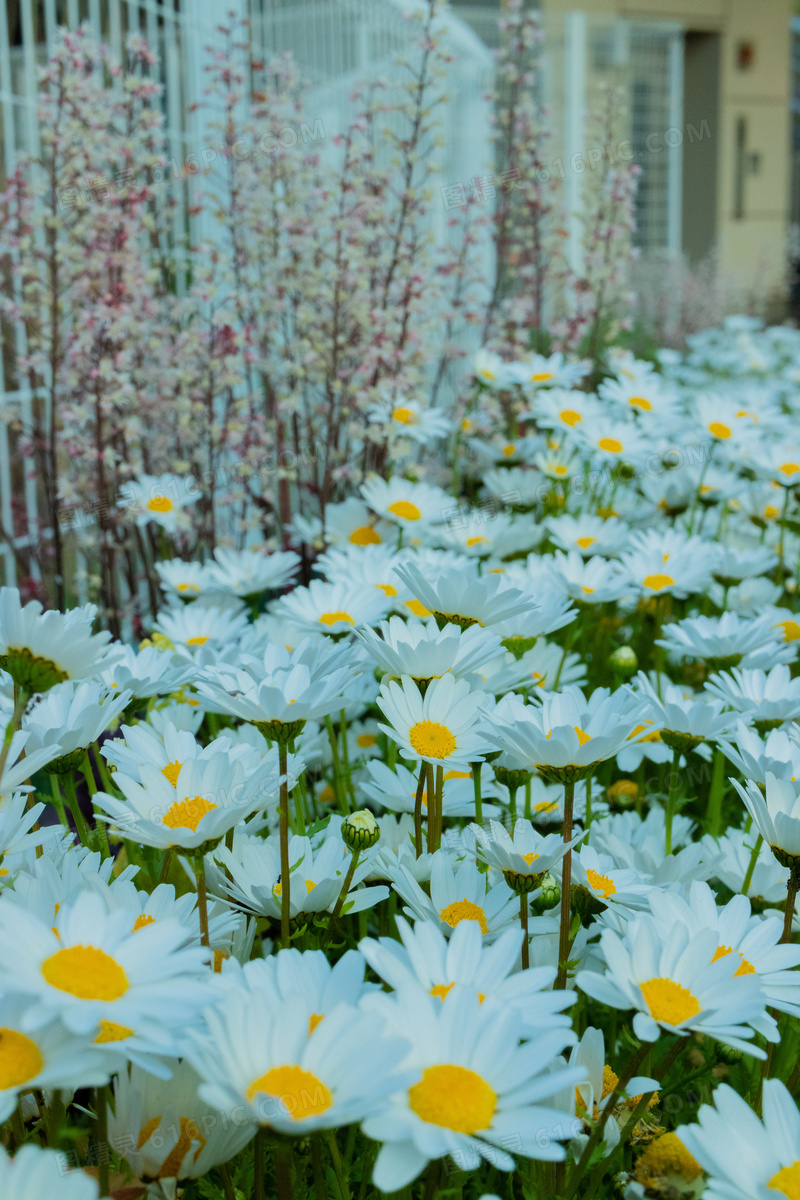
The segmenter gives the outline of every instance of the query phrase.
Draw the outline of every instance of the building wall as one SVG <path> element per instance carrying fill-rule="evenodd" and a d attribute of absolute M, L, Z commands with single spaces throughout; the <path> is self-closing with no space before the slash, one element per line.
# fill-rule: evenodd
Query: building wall
<path fill-rule="evenodd" d="M 589 13 L 609 13 L 634 20 L 678 21 L 687 34 L 716 34 L 719 64 L 717 88 L 710 78 L 704 88 L 702 75 L 687 75 L 687 110 L 696 114 L 705 101 L 713 109 L 715 90 L 718 98 L 718 113 L 709 115 L 712 138 L 684 148 L 684 248 L 692 258 L 713 240 L 723 272 L 744 286 L 770 287 L 782 292 L 785 284 L 790 196 L 791 0 L 579 0 L 541 0 L 541 7 L 548 12 L 563 12 L 578 8 Z M 739 65 L 740 47 L 751 57 L 747 66 Z M 701 211 L 703 205 L 713 204 L 713 222 Z M 707 172 L 707 178 L 697 180 L 696 172 Z"/>

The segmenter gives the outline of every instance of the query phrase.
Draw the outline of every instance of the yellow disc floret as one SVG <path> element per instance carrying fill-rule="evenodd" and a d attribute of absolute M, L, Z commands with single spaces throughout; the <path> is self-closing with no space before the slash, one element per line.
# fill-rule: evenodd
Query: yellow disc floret
<path fill-rule="evenodd" d="M 496 1110 L 497 1094 L 478 1073 L 459 1065 L 442 1064 L 425 1068 L 420 1081 L 409 1089 L 409 1103 L 412 1110 L 423 1121 L 461 1133 L 473 1135 L 490 1127 Z"/>

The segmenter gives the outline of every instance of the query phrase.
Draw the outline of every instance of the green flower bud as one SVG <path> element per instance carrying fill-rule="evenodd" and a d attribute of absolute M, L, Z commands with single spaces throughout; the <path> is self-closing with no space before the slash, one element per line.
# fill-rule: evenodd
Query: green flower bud
<path fill-rule="evenodd" d="M 617 648 L 611 655 L 609 659 L 609 664 L 616 675 L 622 678 L 630 678 L 636 671 L 638 667 L 638 660 L 635 652 L 632 647 L 625 645 Z"/>
<path fill-rule="evenodd" d="M 380 830 L 377 822 L 371 810 L 364 809 L 351 814 L 342 822 L 341 831 L 342 837 L 346 845 L 353 851 L 360 851 L 370 848 L 376 844 L 380 837 Z"/>

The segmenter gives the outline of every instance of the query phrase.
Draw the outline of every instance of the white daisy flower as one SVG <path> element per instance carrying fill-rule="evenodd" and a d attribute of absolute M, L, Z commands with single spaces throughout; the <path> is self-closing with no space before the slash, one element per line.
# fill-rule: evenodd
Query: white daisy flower
<path fill-rule="evenodd" d="M 198 1179 L 215 1166 L 232 1158 L 252 1139 L 253 1129 L 250 1123 L 232 1120 L 230 1113 L 212 1108 L 197 1095 L 202 1081 L 189 1063 L 173 1061 L 169 1063 L 171 1074 L 166 1080 L 136 1066 L 118 1075 L 114 1091 L 114 1107 L 108 1106 L 108 1132 L 110 1144 L 116 1146 L 137 1177 L 151 1180 Z"/>
<path fill-rule="evenodd" d="M 147 699 L 153 696 L 163 696 L 175 691 L 190 680 L 194 673 L 194 666 L 184 658 L 151 645 L 137 652 L 133 647 L 119 643 L 113 643 L 102 665 L 102 670 L 93 673 L 97 680 L 116 690 L 127 690 L 138 699 Z"/>
<path fill-rule="evenodd" d="M 742 799 L 759 832 L 783 866 L 794 866 L 794 862 L 800 858 L 800 785 L 793 780 L 779 779 L 767 771 L 763 794 L 758 784 L 748 781 L 744 786 L 735 779 L 731 780 Z"/>
<path fill-rule="evenodd" d="M 152 522 L 171 532 L 188 527 L 189 521 L 183 509 L 197 500 L 201 494 L 199 489 L 189 488 L 185 479 L 169 473 L 158 476 L 145 474 L 122 485 L 120 506 L 140 527 Z"/>
<path fill-rule="evenodd" d="M 800 715 L 800 679 L 792 679 L 789 667 L 784 664 L 777 664 L 771 670 L 732 668 L 730 672 L 723 672 L 713 675 L 707 680 L 705 687 L 725 704 L 743 714 L 754 722 L 757 728 L 765 729 L 787 721 L 795 721 Z"/>
<path fill-rule="evenodd" d="M 83 760 L 89 746 L 114 723 L 133 695 L 129 690 L 110 692 L 106 685 L 88 681 L 77 683 L 67 681 L 56 685 L 33 702 L 23 715 L 23 728 L 29 735 L 26 744 L 26 755 L 40 749 L 48 749 L 56 742 L 59 747 L 59 757 L 51 760 L 47 769 L 56 773 L 75 770 Z"/>
<path fill-rule="evenodd" d="M 479 576 L 474 566 L 465 571 L 462 567 L 443 568 L 434 578 L 412 559 L 397 566 L 397 574 L 418 600 L 444 624 L 451 622 L 465 627 L 475 624 L 492 627 L 501 621 L 508 620 L 517 615 L 530 612 L 534 606 L 530 598 L 517 589 L 505 583 L 501 575 Z"/>
<path fill-rule="evenodd" d="M 589 513 L 577 516 L 567 514 L 547 518 L 546 523 L 550 539 L 557 547 L 566 552 L 576 551 L 583 557 L 590 557 L 599 554 L 609 557 L 620 555 L 626 548 L 630 532 L 627 522 L 611 517 L 606 520 L 599 516 Z"/>
<path fill-rule="evenodd" d="M 778 1197 L 793 1198 L 800 1186 L 800 1113 L 792 1096 L 780 1079 L 766 1079 L 763 1091 L 763 1120 L 759 1120 L 752 1107 L 727 1084 L 720 1084 L 714 1092 L 714 1106 L 704 1105 L 699 1108 L 696 1124 L 678 1126 L 676 1136 L 709 1177 L 703 1195 L 709 1200 L 774 1200 Z"/>
<path fill-rule="evenodd" d="M 377 666 L 388 675 L 397 678 L 405 674 L 416 681 L 436 679 L 449 673 L 458 678 L 478 669 L 501 651 L 500 636 L 477 625 L 462 631 L 458 625 L 447 625 L 441 630 L 433 623 L 406 622 L 395 615 L 387 621 L 381 622 L 380 631 L 370 629 L 358 630 L 356 634 Z"/>
<path fill-rule="evenodd" d="M 464 834 L 465 843 L 477 859 L 499 872 L 522 876 L 539 875 L 551 871 L 558 871 L 564 855 L 586 835 L 581 830 L 570 842 L 564 842 L 559 834 L 542 834 L 536 831 L 529 820 L 517 819 L 511 833 L 495 820 L 490 821 L 488 831 L 472 822 Z"/>
<path fill-rule="evenodd" d="M 549 1028 L 571 1029 L 570 1018 L 562 1011 L 574 1001 L 574 993 L 567 991 L 555 992 L 550 990 L 556 974 L 554 967 L 519 969 L 522 930 L 508 928 L 491 945 L 484 942 L 478 924 L 468 920 L 460 922 L 447 940 L 434 921 L 417 921 L 412 927 L 403 917 L 396 917 L 400 941 L 387 937 L 362 939 L 358 946 L 367 962 L 381 979 L 396 991 L 416 985 L 442 1001 L 457 985 L 474 991 L 482 1001 L 488 997 L 502 1005 L 516 1009 L 522 1037 L 532 1037 Z"/>
<path fill-rule="evenodd" d="M 676 656 L 704 660 L 727 666 L 762 667 L 768 670 L 777 663 L 794 661 L 798 648 L 792 643 L 783 643 L 783 631 L 777 631 L 771 614 L 749 619 L 743 618 L 732 612 L 727 612 L 718 617 L 692 617 L 663 627 L 661 637 L 656 643 Z"/>
<path fill-rule="evenodd" d="M 207 864 L 209 890 L 248 912 L 280 921 L 282 888 L 280 844 L 277 834 L 267 838 L 243 837 L 235 839 L 232 851 L 221 844 Z M 332 912 L 340 895 L 352 857 L 341 838 L 329 837 L 314 849 L 310 838 L 292 834 L 289 840 L 290 884 L 290 917 L 294 919 L 305 914 Z M 363 855 L 357 866 L 342 910 L 344 914 L 359 912 L 387 898 L 390 890 L 383 885 L 359 887 L 371 869 L 369 858 Z"/>
<path fill-rule="evenodd" d="M 20 1147 L 12 1159 L 0 1146 L 0 1188 L 4 1200 L 39 1200 L 43 1197 L 57 1196 L 59 1200 L 97 1200 L 99 1193 L 97 1181 L 82 1171 L 65 1171 L 65 1155 L 54 1150 L 40 1148 L 37 1143 L 29 1142 Z"/>
<path fill-rule="evenodd" d="M 688 694 L 680 687 L 671 683 L 663 686 L 661 698 L 645 673 L 640 671 L 635 680 L 636 695 L 640 696 L 645 706 L 645 716 L 660 732 L 661 739 L 670 744 L 670 739 L 684 751 L 704 740 L 715 741 L 717 737 L 732 733 L 736 720 L 735 715 L 724 711 L 722 701 L 710 696 Z"/>
<path fill-rule="evenodd" d="M 480 760 L 487 748 L 485 739 L 479 731 L 478 720 L 482 703 L 482 695 L 471 691 L 468 681 L 447 674 L 431 681 L 423 695 L 415 682 L 407 675 L 403 675 L 399 683 L 392 681 L 382 684 L 377 703 L 389 723 L 379 725 L 380 729 L 401 746 L 405 757 L 421 759 L 425 762 L 446 768 L 459 767 L 466 770 L 470 763 Z"/>
<path fill-rule="evenodd" d="M 202 594 L 215 590 L 209 563 L 187 562 L 179 558 L 154 563 L 162 589 L 171 603 L 178 599 L 186 601 L 194 600 Z"/>
<path fill-rule="evenodd" d="M 419 1175 L 429 1161 L 451 1155 L 460 1169 L 475 1170 L 484 1158 L 502 1170 L 511 1171 L 516 1166 L 506 1147 L 525 1157 L 549 1161 L 562 1161 L 566 1154 L 558 1139 L 569 1139 L 571 1123 L 562 1111 L 542 1103 L 581 1078 L 579 1069 L 557 1067 L 556 1058 L 572 1038 L 568 1030 L 551 1029 L 520 1046 L 517 1010 L 480 1001 L 470 988 L 456 988 L 441 1002 L 415 986 L 400 992 L 391 1028 L 404 1036 L 411 1047 L 401 1065 L 413 1075 L 411 1085 L 395 1093 L 383 1111 L 372 1113 L 363 1122 L 364 1133 L 382 1144 L 373 1173 L 373 1184 L 390 1193 L 406 1186 Z"/>
<path fill-rule="evenodd" d="M 361 495 L 371 510 L 381 517 L 396 524 L 404 533 L 413 538 L 416 531 L 428 525 L 439 523 L 446 519 L 447 510 L 452 508 L 453 502 L 452 497 L 442 489 L 428 484 L 411 482 L 395 475 L 389 482 L 377 477 L 368 479 L 361 487 Z"/>
<path fill-rule="evenodd" d="M 463 920 L 477 923 L 482 935 L 493 942 L 506 927 L 517 923 L 519 916 L 519 898 L 502 879 L 493 884 L 471 859 L 463 861 L 455 869 L 447 851 L 442 849 L 433 853 L 430 881 L 430 895 L 425 894 L 411 874 L 402 864 L 398 864 L 392 876 L 393 886 L 408 906 L 407 912 L 416 920 L 433 920 L 446 937 Z M 535 918 L 528 923 L 531 934 L 555 925 L 549 918 Z"/>
<path fill-rule="evenodd" d="M 763 1059 L 765 1053 L 748 1041 L 753 1037 L 752 1021 L 764 1021 L 765 1001 L 758 979 L 751 975 L 736 975 L 739 961 L 730 955 L 712 959 L 719 941 L 711 929 L 693 936 L 681 922 L 664 931 L 654 917 L 644 914 L 629 919 L 622 937 L 609 928 L 601 932 L 601 949 L 608 967 L 604 975 L 586 969 L 577 971 L 576 986 L 598 1001 L 621 1010 L 635 1010 L 632 1023 L 634 1033 L 643 1042 L 657 1041 L 662 1030 L 681 1037 L 697 1032 Z"/>
<path fill-rule="evenodd" d="M 70 610 L 63 614 L 50 609 L 45 613 L 37 600 L 22 606 L 18 588 L 0 587 L 0 669 L 7 671 L 16 683 L 27 692 L 46 691 L 56 683 L 69 679 L 81 679 L 94 674 L 101 665 L 110 636 L 107 632 L 92 634 L 91 628 L 96 612 L 94 604 Z"/>
<path fill-rule="evenodd" d="M 335 635 L 350 634 L 358 626 L 376 625 L 387 614 L 392 602 L 379 588 L 370 592 L 350 582 L 328 583 L 313 579 L 308 588 L 298 587 L 271 605 L 271 614 L 294 626 L 301 638 L 311 635 Z"/>
<path fill-rule="evenodd" d="M 547 569 L 552 582 L 573 600 L 588 605 L 614 602 L 620 599 L 629 588 L 628 575 L 616 561 L 608 561 L 599 555 L 585 558 L 575 549 L 566 554 L 557 551 L 547 562 Z"/>
<path fill-rule="evenodd" d="M 277 748 L 273 748 L 255 765 L 245 767 L 241 760 L 212 743 L 212 753 L 173 761 L 162 768 L 146 763 L 141 764 L 138 771 L 140 782 L 118 771 L 114 777 L 115 786 L 123 793 L 124 801 L 104 792 L 96 792 L 94 805 L 104 811 L 98 818 L 117 827 L 126 838 L 161 849 L 198 850 L 207 843 L 217 841 L 242 820 L 254 813 L 277 807 L 280 780 Z M 297 763 L 289 768 L 289 788 L 296 782 Z"/>
<path fill-rule="evenodd" d="M 188 1057 L 204 1081 L 198 1093 L 209 1106 L 223 1112 L 242 1111 L 252 1126 L 262 1125 L 283 1134 L 305 1137 L 316 1130 L 346 1126 L 385 1106 L 388 1097 L 408 1077 L 397 1072 L 407 1043 L 384 1033 L 384 1020 L 360 1007 L 338 1004 L 312 1027 L 312 1001 L 297 993 L 275 1005 L 274 995 L 243 988 L 224 990 L 224 1003 L 206 1013 L 206 1029 L 191 1031 L 193 1044 Z"/>
<path fill-rule="evenodd" d="M 14 968 L 2 973 L 2 994 L 18 994 L 30 997 L 23 1020 L 26 1031 L 36 1030 L 56 1016 L 74 1033 L 90 1033 L 103 1020 L 119 1026 L 134 1027 L 142 1016 L 155 1017 L 169 1007 L 203 1002 L 204 953 L 201 948 L 185 947 L 185 932 L 178 922 L 163 921 L 132 931 L 136 914 L 125 910 L 109 911 L 100 895 L 83 892 L 73 903 L 61 906 L 50 926 L 22 908 L 6 894 L 0 902 L 0 959 Z"/>
<path fill-rule="evenodd" d="M 800 740 L 795 727 L 771 729 L 763 739 L 756 730 L 738 720 L 736 725 L 735 732 L 719 740 L 719 748 L 747 780 L 764 785 L 767 772 L 781 779 L 800 780 Z"/>
<path fill-rule="evenodd" d="M 600 910 L 608 906 L 620 906 L 624 909 L 643 909 L 647 907 L 649 897 L 653 890 L 651 879 L 646 873 L 627 867 L 618 867 L 611 855 L 598 852 L 595 847 L 586 844 L 573 856 L 572 865 L 573 884 L 585 888 Z"/>
<path fill-rule="evenodd" d="M 277 590 L 285 586 L 296 572 L 300 564 L 300 557 L 294 551 L 277 551 L 269 554 L 263 553 L 256 547 L 239 551 L 226 547 L 217 546 L 214 551 L 215 562 L 208 565 L 209 577 L 212 587 L 246 599 L 256 597 L 268 590 Z"/>
<path fill-rule="evenodd" d="M 202 607 L 196 604 L 161 610 L 153 627 L 154 632 L 167 639 L 170 645 L 181 654 L 194 654 L 208 645 L 209 650 L 215 651 L 236 641 L 249 625 L 245 611 L 215 607 Z"/>
<path fill-rule="evenodd" d="M 395 812 L 414 813 L 419 767 L 414 772 L 398 762 L 392 770 L 382 761 L 376 760 L 367 763 L 366 774 L 360 783 L 361 791 L 378 805 Z M 443 782 L 442 807 L 444 818 L 475 817 L 475 796 L 471 769 L 462 770 L 452 768 L 444 771 Z M 484 789 L 483 817 L 498 816 L 500 809 L 485 801 L 485 795 L 493 794 L 493 789 Z M 423 819 L 427 819 L 427 793 L 423 790 L 422 801 Z"/>

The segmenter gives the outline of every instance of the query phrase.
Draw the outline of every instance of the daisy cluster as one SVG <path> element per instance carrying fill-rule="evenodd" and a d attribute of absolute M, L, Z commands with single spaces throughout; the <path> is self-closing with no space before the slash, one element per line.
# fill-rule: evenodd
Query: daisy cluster
<path fill-rule="evenodd" d="M 469 408 L 452 418 L 410 403 L 370 414 L 405 428 L 402 445 L 453 447 L 452 474 L 399 454 L 390 478 L 371 476 L 350 496 L 294 519 L 283 550 L 218 548 L 202 562 L 167 557 L 155 564 L 161 600 L 141 640 L 118 641 L 96 628 L 94 606 L 47 612 L 9 587 L 0 591 L 0 1111 L 2 1197 L 250 1197 L 492 1196 L 797 1200 L 800 1193 L 798 1022 L 800 1015 L 800 619 L 798 615 L 800 440 L 795 437 L 800 335 L 738 319 L 651 365 L 619 353 L 594 392 L 584 362 L 478 354 Z"/>

